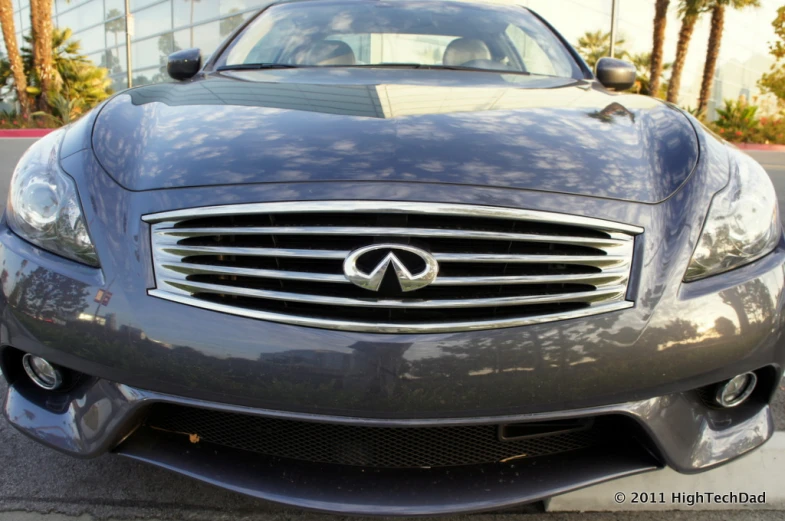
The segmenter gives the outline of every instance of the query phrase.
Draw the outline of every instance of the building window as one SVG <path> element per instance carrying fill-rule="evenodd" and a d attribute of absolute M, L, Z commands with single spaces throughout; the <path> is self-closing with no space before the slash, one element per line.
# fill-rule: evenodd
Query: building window
<path fill-rule="evenodd" d="M 135 30 L 134 39 L 141 39 L 151 35 L 170 31 L 172 27 L 171 2 L 167 1 L 144 9 L 139 11 L 134 14 L 135 24 L 134 22 Z"/>
<path fill-rule="evenodd" d="M 173 0 L 173 27 L 176 28 L 193 25 L 208 20 L 218 18 L 220 14 L 219 0 Z"/>
<path fill-rule="evenodd" d="M 132 43 L 132 60 L 134 73 L 135 75 L 137 70 L 153 67 L 160 67 L 166 63 L 166 59 L 171 50 L 171 33 L 139 41 Z"/>
<path fill-rule="evenodd" d="M 177 47 L 181 49 L 196 47 L 201 50 L 204 62 L 214 52 L 223 39 L 221 32 L 221 21 L 217 21 L 181 30 L 174 33 L 174 42 Z"/>
<path fill-rule="evenodd" d="M 118 17 L 124 17 L 125 13 L 125 4 L 124 0 L 104 0 L 104 8 L 105 12 L 104 17 L 105 20 L 109 20 Z"/>
<path fill-rule="evenodd" d="M 62 29 L 69 28 L 73 31 L 77 32 L 83 29 L 99 24 L 103 21 L 103 13 L 101 8 L 98 4 L 97 0 L 92 1 L 58 15 L 57 20 L 57 26 Z"/>
<path fill-rule="evenodd" d="M 88 54 L 89 53 L 103 49 L 106 45 L 104 34 L 104 27 L 102 25 L 74 34 L 72 39 L 80 42 L 81 52 Z"/>
<path fill-rule="evenodd" d="M 127 70 L 126 51 L 125 44 L 114 48 L 105 50 L 100 61 L 100 66 L 107 68 L 111 75 L 123 73 Z"/>

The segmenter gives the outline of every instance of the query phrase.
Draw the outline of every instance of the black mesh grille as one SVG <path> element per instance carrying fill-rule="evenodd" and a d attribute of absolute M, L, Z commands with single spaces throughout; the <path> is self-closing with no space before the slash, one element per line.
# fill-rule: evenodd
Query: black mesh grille
<path fill-rule="evenodd" d="M 381 468 L 407 468 L 440 467 L 482 464 L 561 453 L 607 443 L 622 437 L 622 432 L 612 427 L 613 418 L 530 424 L 518 424 L 514 426 L 486 425 L 438 427 L 373 427 L 307 422 L 269 418 L 172 405 L 155 405 L 146 424 L 156 430 L 190 436 L 192 441 L 219 445 L 270 456 L 314 462 Z M 514 433 L 513 439 L 504 439 L 503 433 Z"/>

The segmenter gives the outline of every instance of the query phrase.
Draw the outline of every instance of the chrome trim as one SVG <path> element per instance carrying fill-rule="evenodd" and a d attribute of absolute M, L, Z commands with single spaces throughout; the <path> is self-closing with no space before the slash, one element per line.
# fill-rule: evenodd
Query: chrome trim
<path fill-rule="evenodd" d="M 323 250 L 239 247 L 223 246 L 202 246 L 158 245 L 157 249 L 163 253 L 183 256 L 205 254 L 262 257 L 308 258 L 342 260 L 348 257 L 352 252 L 347 250 Z M 433 253 L 433 257 L 439 262 L 467 262 L 512 263 L 563 264 L 581 264 L 593 266 L 616 266 L 628 262 L 628 256 L 624 255 L 586 256 L 561 256 L 510 254 L 475 254 Z"/>
<path fill-rule="evenodd" d="M 141 218 L 148 223 L 174 222 L 195 217 L 226 216 L 241 214 L 302 213 L 336 212 L 347 213 L 412 213 L 428 215 L 459 215 L 571 225 L 612 232 L 616 231 L 636 235 L 645 231 L 641 227 L 599 219 L 565 214 L 521 209 L 463 204 L 386 201 L 353 201 L 307 201 L 258 203 L 192 208 L 145 215 Z"/>
<path fill-rule="evenodd" d="M 601 273 L 580 275 L 505 276 L 451 277 L 439 277 L 431 284 L 435 286 L 456 286 L 509 285 L 582 283 L 601 286 L 625 283 L 628 277 L 628 270 L 619 270 L 607 270 Z M 351 283 L 344 275 L 304 272 L 294 272 L 277 270 L 194 264 L 170 264 L 163 261 L 159 266 L 172 277 L 184 280 L 189 275 L 208 274 L 241 276 L 259 278 L 274 278 L 278 279 L 347 284 Z"/>
<path fill-rule="evenodd" d="M 315 319 L 306 317 L 253 310 L 209 302 L 184 295 L 178 295 L 155 289 L 147 291 L 149 295 L 187 305 L 212 311 L 292 325 L 347 331 L 394 334 L 407 333 L 429 334 L 504 328 L 532 325 L 578 318 L 632 308 L 635 303 L 624 301 L 611 303 L 568 312 L 521 318 L 479 321 L 464 321 L 439 324 L 427 323 L 418 324 L 372 323 L 343 320 Z"/>
<path fill-rule="evenodd" d="M 474 262 L 497 263 L 520 263 L 543 264 L 577 264 L 601 267 L 602 266 L 617 266 L 625 264 L 629 261 L 629 256 L 625 255 L 587 256 L 547 255 L 487 254 L 466 254 L 444 253 L 434 253 L 433 255 L 438 262 Z"/>
<path fill-rule="evenodd" d="M 350 283 L 344 275 L 329 274 L 308 272 L 295 272 L 276 270 L 209 265 L 189 264 L 174 265 L 163 262 L 159 266 L 168 272 L 180 276 L 183 280 L 189 275 L 205 274 L 228 275 L 262 278 L 273 278 L 287 280 L 293 280 L 317 282 L 325 282 L 349 284 Z"/>
<path fill-rule="evenodd" d="M 379 201 L 316 201 L 259 203 L 178 210 L 143 216 L 143 220 L 150 223 L 156 287 L 147 292 L 152 296 L 213 311 L 295 325 L 341 330 L 386 333 L 434 333 L 512 327 L 581 317 L 629 308 L 635 304 L 625 300 L 631 267 L 635 235 L 642 232 L 642 228 L 598 219 L 554 213 L 462 204 L 422 203 Z M 230 283 L 237 277 L 350 285 L 349 276 L 354 272 L 332 272 L 334 265 L 316 263 L 313 271 L 295 271 L 283 267 L 286 259 L 342 260 L 345 267 L 351 256 L 381 247 L 395 249 L 413 248 L 432 259 L 437 271 L 439 263 L 543 264 L 587 266 L 589 273 L 540 272 L 526 267 L 521 275 L 496 275 L 438 276 L 438 272 L 426 282 L 434 286 L 465 287 L 468 293 L 447 293 L 448 298 L 417 299 L 417 293 L 400 299 L 348 296 L 342 290 L 317 285 L 310 293 L 307 286 L 258 287 L 251 283 Z M 394 214 L 398 213 L 516 220 L 574 227 L 572 231 L 561 229 L 568 235 L 463 230 L 456 226 L 412 228 L 373 226 L 275 226 L 263 220 L 260 226 L 237 226 L 199 227 L 183 221 L 206 217 L 281 213 Z M 219 303 L 194 296 L 201 293 L 210 293 L 233 297 L 305 304 L 346 307 L 347 319 L 352 307 L 400 309 L 484 309 L 534 304 L 585 303 L 582 309 L 531 316 L 437 322 L 375 323 L 313 316 L 255 309 L 249 300 L 235 306 L 230 301 Z M 333 250 L 329 241 L 319 241 L 321 249 L 279 247 L 276 237 L 291 236 L 368 236 L 369 242 L 387 237 L 438 238 L 485 241 L 493 240 L 513 242 L 572 245 L 596 250 L 574 250 L 577 254 L 548 254 L 548 249 L 524 250 L 528 253 L 467 253 L 445 246 L 445 251 L 430 252 L 402 244 L 374 244 L 351 251 L 342 248 Z M 590 291 L 565 290 L 561 293 L 495 296 L 496 291 L 472 298 L 471 287 L 494 285 L 529 285 L 533 284 L 583 284 L 595 288 Z M 265 261 L 265 269 L 238 265 L 233 256 L 240 256 L 280 259 L 281 264 Z M 254 240 L 235 246 L 233 236 L 272 236 L 270 247 L 257 247 Z M 217 242 L 206 245 L 179 245 L 184 238 L 216 236 Z M 190 281 L 191 275 L 222 275 L 229 280 Z M 214 256 L 210 265 L 185 258 L 200 255 Z M 602 237 L 581 236 L 581 228 L 606 234 Z M 386 262 L 394 264 L 395 259 L 385 258 L 377 268 Z M 297 263 L 297 270 L 310 265 Z"/>
<path fill-rule="evenodd" d="M 548 295 L 462 299 L 425 300 L 361 299 L 295 293 L 272 290 L 266 290 L 188 281 L 165 281 L 165 283 L 188 294 L 199 293 L 209 293 L 248 297 L 252 297 L 303 303 L 361 307 L 376 307 L 406 309 L 431 309 L 436 308 L 449 309 L 506 306 L 560 302 L 583 302 L 608 301 L 622 298 L 626 291 L 626 286 L 618 286 L 586 292 L 564 293 Z"/>
<path fill-rule="evenodd" d="M 428 237 L 533 242 L 538 242 L 560 244 L 569 244 L 604 247 L 622 246 L 628 243 L 629 239 L 617 239 L 594 238 L 540 234 L 507 233 L 467 230 L 409 228 L 359 227 L 307 227 L 283 226 L 281 227 L 242 227 L 228 228 L 224 227 L 206 228 L 164 228 L 156 231 L 156 235 L 181 238 L 217 235 L 221 234 L 230 235 L 262 235 L 266 234 L 285 235 L 363 235 L 389 237 L 394 236 Z"/>
<path fill-rule="evenodd" d="M 198 246 L 160 245 L 156 248 L 164 253 L 183 256 L 205 254 L 268 257 L 333 259 L 344 260 L 350 251 L 326 250 L 292 249 L 268 248 L 252 248 L 220 246 L 213 247 L 209 246 Z"/>
<path fill-rule="evenodd" d="M 440 277 L 435 280 L 432 285 L 437 286 L 455 286 L 500 285 L 554 284 L 563 284 L 567 283 L 580 284 L 590 284 L 600 287 L 611 285 L 626 283 L 629 274 L 627 270 L 608 270 L 597 274 L 564 275 L 516 276 L 488 276 L 466 277 Z"/>

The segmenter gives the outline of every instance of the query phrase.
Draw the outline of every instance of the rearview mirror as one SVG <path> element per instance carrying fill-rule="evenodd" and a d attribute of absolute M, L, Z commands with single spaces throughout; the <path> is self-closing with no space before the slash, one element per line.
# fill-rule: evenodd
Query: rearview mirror
<path fill-rule="evenodd" d="M 608 89 L 618 91 L 623 91 L 631 88 L 635 85 L 637 73 L 635 66 L 628 62 L 621 60 L 606 57 L 599 60 L 596 67 L 596 77 L 601 84 Z"/>
<path fill-rule="evenodd" d="M 168 56 L 167 67 L 167 72 L 170 77 L 176 80 L 185 80 L 191 78 L 199 72 L 202 60 L 201 53 L 198 48 L 193 48 L 174 52 Z"/>

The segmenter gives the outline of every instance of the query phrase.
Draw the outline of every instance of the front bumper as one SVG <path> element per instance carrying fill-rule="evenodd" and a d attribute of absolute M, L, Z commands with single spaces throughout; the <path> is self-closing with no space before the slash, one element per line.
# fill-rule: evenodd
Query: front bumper
<path fill-rule="evenodd" d="M 498 509 L 541 499 L 600 482 L 660 468 L 666 464 L 686 473 L 705 470 L 750 451 L 765 442 L 775 431 L 769 407 L 757 400 L 731 412 L 707 408 L 694 393 L 678 393 L 641 401 L 579 410 L 521 416 L 441 420 L 388 421 L 293 414 L 212 403 L 146 391 L 103 380 L 91 379 L 70 392 L 53 396 L 21 379 L 10 386 L 4 410 L 7 419 L 22 432 L 42 443 L 75 456 L 92 457 L 108 450 L 216 485 L 264 499 L 298 507 L 337 513 L 409 515 L 443 514 Z M 628 418 L 640 427 L 637 443 L 616 445 L 604 451 L 586 449 L 536 458 L 465 467 L 422 469 L 375 469 L 275 459 L 220 446 L 186 441 L 187 437 L 161 433 L 143 424 L 151 406 L 164 403 L 247 415 L 392 428 L 548 421 L 613 415 Z"/>

